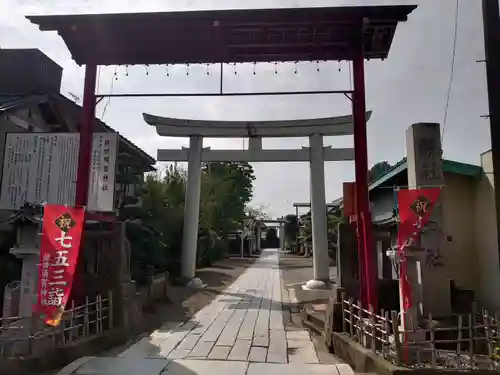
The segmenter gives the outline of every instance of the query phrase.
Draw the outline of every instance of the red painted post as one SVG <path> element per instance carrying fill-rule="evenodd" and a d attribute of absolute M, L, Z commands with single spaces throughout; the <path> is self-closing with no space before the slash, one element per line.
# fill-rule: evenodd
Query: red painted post
<path fill-rule="evenodd" d="M 360 276 L 360 282 L 364 275 L 364 291 L 363 296 L 364 302 L 368 305 L 372 305 L 375 310 L 377 309 L 376 284 L 376 280 L 374 272 L 372 223 L 369 205 L 368 186 L 368 167 L 367 144 L 366 117 L 365 82 L 364 75 L 364 56 L 362 47 L 353 58 L 353 72 L 354 90 L 352 98 L 354 131 L 355 165 L 357 212 L 358 244 L 358 252 L 360 261 L 363 262 L 363 275 Z"/>
<path fill-rule="evenodd" d="M 96 102 L 95 97 L 96 82 L 97 66 L 94 64 L 86 64 L 83 99 L 83 117 L 80 126 L 79 156 L 78 163 L 75 204 L 78 206 L 87 206 L 88 190 L 90 174 L 90 168 L 92 148 L 93 126 L 94 128 Z"/>

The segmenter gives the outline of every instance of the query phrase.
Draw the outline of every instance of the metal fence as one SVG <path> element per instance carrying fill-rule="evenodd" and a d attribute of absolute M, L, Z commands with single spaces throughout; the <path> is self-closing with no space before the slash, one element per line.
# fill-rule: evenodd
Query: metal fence
<path fill-rule="evenodd" d="M 73 302 L 63 314 L 59 327 L 48 327 L 39 317 L 9 317 L 0 319 L 0 358 L 41 355 L 45 352 L 59 346 L 63 346 L 75 341 L 99 335 L 106 330 L 113 328 L 113 297 L 110 291 L 105 297 L 98 295 L 91 302 L 87 296 L 83 305 L 77 306 Z"/>
<path fill-rule="evenodd" d="M 400 315 L 394 311 L 377 314 L 370 308 L 363 308 L 359 301 L 355 303 L 353 299 L 346 299 L 342 298 L 342 328 L 343 332 L 371 351 L 398 366 L 414 368 L 452 368 L 464 370 L 469 369 L 500 369 L 500 320 L 496 314 L 491 314 L 486 310 L 478 310 L 475 304 L 471 307 L 471 313 L 464 315 L 454 315 L 443 321 L 437 321 L 429 314 L 423 325 L 407 324 L 408 328 L 402 328 Z"/>

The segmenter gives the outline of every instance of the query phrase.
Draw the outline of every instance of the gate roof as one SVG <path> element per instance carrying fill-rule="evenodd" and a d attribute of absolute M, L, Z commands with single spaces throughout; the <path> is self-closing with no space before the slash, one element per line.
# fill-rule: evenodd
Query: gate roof
<path fill-rule="evenodd" d="M 407 5 L 403 6 L 373 6 L 261 9 L 145 13 L 30 16 L 26 17 L 42 30 L 57 31 L 65 42 L 75 61 L 79 64 L 93 63 L 99 65 L 168 64 L 191 63 L 298 61 L 351 60 L 359 48 L 361 34 L 364 45 L 364 58 L 375 59 L 387 57 L 398 22 L 405 21 L 416 6 Z"/>

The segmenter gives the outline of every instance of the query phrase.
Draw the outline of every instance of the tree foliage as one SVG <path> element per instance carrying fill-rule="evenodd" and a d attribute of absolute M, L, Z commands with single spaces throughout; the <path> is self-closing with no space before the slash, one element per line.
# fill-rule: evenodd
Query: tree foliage
<path fill-rule="evenodd" d="M 329 253 L 331 259 L 336 260 L 336 253 L 338 233 L 338 224 L 344 220 L 340 211 L 331 211 L 327 213 L 327 232 Z M 300 235 L 298 238 L 298 242 L 306 245 L 310 248 L 312 248 L 312 224 L 311 217 L 310 213 L 303 216 L 301 221 L 302 227 L 300 231 Z"/>
<path fill-rule="evenodd" d="M 296 244 L 297 240 L 299 224 L 299 220 L 297 216 L 293 214 L 289 214 L 284 217 L 285 223 L 284 228 L 285 236 L 285 240 L 287 244 L 293 248 Z"/>
<path fill-rule="evenodd" d="M 121 218 L 128 221 L 127 235 L 131 245 L 132 274 L 137 280 L 148 266 L 152 266 L 158 270 L 168 270 L 174 275 L 178 273 L 180 266 L 187 172 L 176 165 L 170 165 L 161 173 L 148 174 L 144 180 L 138 193 L 140 204 L 130 207 L 124 206 L 120 211 Z M 197 256 L 199 265 L 210 263 L 224 255 L 228 233 L 241 227 L 247 205 L 252 198 L 254 174 L 252 167 L 247 163 L 206 163 L 202 169 L 202 185 L 200 203 L 200 214 L 198 248 Z"/>
<path fill-rule="evenodd" d="M 368 174 L 368 179 L 369 183 L 370 183 L 376 180 L 389 171 L 392 167 L 392 165 L 387 161 L 382 161 L 375 164 L 369 169 Z"/>
<path fill-rule="evenodd" d="M 267 207 L 266 205 L 260 205 L 256 207 L 248 206 L 247 206 L 245 210 L 246 214 L 247 217 L 252 218 L 259 220 L 265 220 L 270 219 L 270 218 L 265 211 Z"/>

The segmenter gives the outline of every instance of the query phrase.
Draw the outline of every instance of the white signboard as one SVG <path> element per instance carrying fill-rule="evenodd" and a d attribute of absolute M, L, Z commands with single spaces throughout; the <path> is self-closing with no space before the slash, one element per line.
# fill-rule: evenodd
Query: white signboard
<path fill-rule="evenodd" d="M 7 133 L 6 138 L 0 198 L 0 209 L 16 210 L 22 207 L 26 202 L 37 204 L 46 203 L 74 205 L 75 201 L 77 172 L 79 149 L 79 133 Z M 95 133 L 93 137 L 93 146 L 91 158 L 88 204 L 87 209 L 95 212 L 113 211 L 114 207 L 115 173 L 118 142 L 118 133 Z"/>

